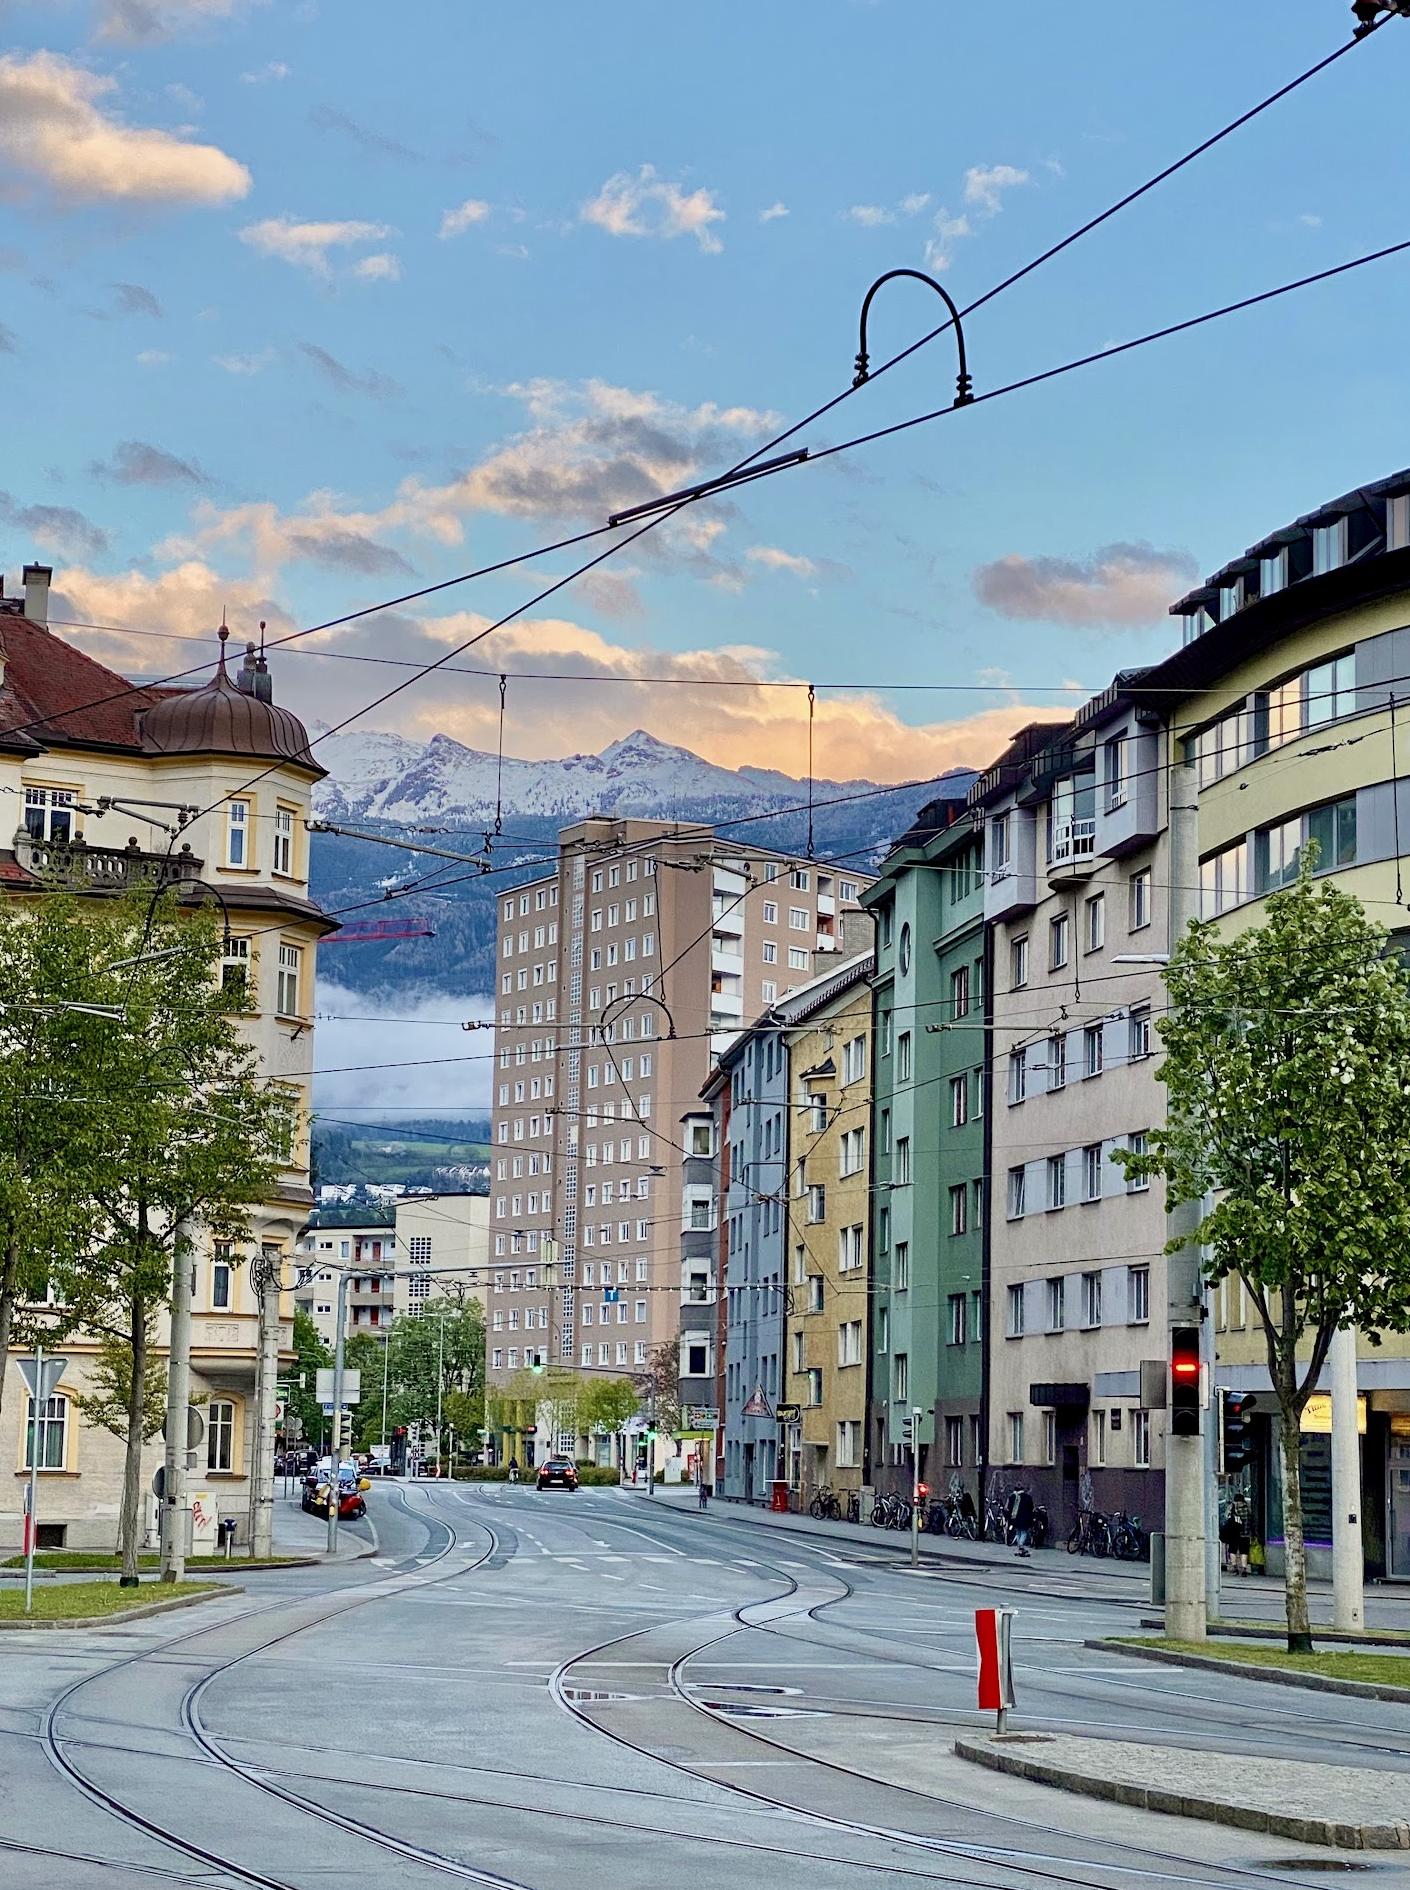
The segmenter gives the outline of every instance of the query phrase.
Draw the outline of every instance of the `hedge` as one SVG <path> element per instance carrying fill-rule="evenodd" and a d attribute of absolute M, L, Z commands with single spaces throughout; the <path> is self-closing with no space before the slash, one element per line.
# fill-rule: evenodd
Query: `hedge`
<path fill-rule="evenodd" d="M 454 1480 L 503 1483 L 508 1481 L 509 1473 L 506 1467 L 458 1466 L 451 1472 Z M 618 1471 L 614 1468 L 579 1464 L 578 1478 L 580 1485 L 605 1486 L 616 1486 L 620 1480 Z M 537 1473 L 535 1465 L 520 1470 L 520 1480 L 526 1482 L 535 1478 Z"/>

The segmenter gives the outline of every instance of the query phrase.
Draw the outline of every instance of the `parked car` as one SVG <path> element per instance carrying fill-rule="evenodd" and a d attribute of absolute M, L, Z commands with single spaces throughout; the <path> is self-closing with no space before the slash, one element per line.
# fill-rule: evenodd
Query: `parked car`
<path fill-rule="evenodd" d="M 576 1490 L 578 1486 L 578 1477 L 576 1468 L 572 1461 L 562 1457 L 551 1457 L 538 1467 L 536 1488 L 540 1491 L 553 1487 Z"/>

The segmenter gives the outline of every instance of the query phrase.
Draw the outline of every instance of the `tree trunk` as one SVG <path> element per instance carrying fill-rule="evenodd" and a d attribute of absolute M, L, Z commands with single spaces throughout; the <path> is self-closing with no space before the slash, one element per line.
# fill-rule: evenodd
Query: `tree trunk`
<path fill-rule="evenodd" d="M 1307 1568 L 1304 1532 L 1300 1455 L 1301 1439 L 1300 1416 L 1292 1396 L 1280 1396 L 1279 1436 L 1283 1483 L 1285 1563 L 1285 1591 L 1288 1652 L 1309 1653 L 1313 1651 L 1307 1596 Z"/>
<path fill-rule="evenodd" d="M 3 1411 L 3 1393 L 8 1374 L 7 1368 L 8 1353 L 13 1322 L 19 1269 L 19 1249 L 17 1240 L 11 1239 L 6 1245 L 0 1265 L 0 1411 Z"/>
<path fill-rule="evenodd" d="M 141 1479 L 147 1357 L 147 1314 L 144 1298 L 135 1293 L 130 1304 L 131 1371 L 127 1407 L 127 1431 L 119 1531 L 119 1543 L 122 1561 L 120 1586 L 129 1588 L 138 1586 L 138 1565 L 142 1500 Z"/>

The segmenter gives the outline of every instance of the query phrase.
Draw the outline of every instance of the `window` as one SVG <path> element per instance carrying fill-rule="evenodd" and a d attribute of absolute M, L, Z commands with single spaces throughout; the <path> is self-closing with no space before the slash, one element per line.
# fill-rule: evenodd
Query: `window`
<path fill-rule="evenodd" d="M 1112 811 L 1124 805 L 1128 796 L 1126 753 L 1127 740 L 1123 734 L 1108 740 L 1104 745 L 1104 774 L 1107 810 Z"/>
<path fill-rule="evenodd" d="M 1047 1330 L 1051 1332 L 1061 1332 L 1065 1326 L 1065 1277 L 1060 1276 L 1048 1279 L 1046 1286 L 1047 1316 Z"/>
<path fill-rule="evenodd" d="M 824 1293 L 825 1283 L 822 1275 L 811 1275 L 808 1280 L 808 1303 L 807 1310 L 811 1313 L 821 1313 L 824 1309 Z"/>
<path fill-rule="evenodd" d="M 1105 1409 L 1095 1409 L 1091 1413 L 1090 1463 L 1095 1467 L 1100 1467 L 1106 1464 L 1107 1416 Z"/>
<path fill-rule="evenodd" d="M 1047 1190 L 1047 1206 L 1049 1210 L 1059 1210 L 1067 1204 L 1067 1162 L 1065 1153 L 1048 1157 L 1046 1164 Z"/>
<path fill-rule="evenodd" d="M 1029 975 L 1029 937 L 1024 933 L 1010 942 L 1010 979 L 1011 987 L 1018 988 L 1027 984 Z"/>
<path fill-rule="evenodd" d="M 1049 1038 L 1047 1048 L 1047 1071 L 1049 1092 L 1065 1088 L 1067 1078 L 1066 1065 L 1066 1038 L 1064 1034 L 1055 1034 Z"/>
<path fill-rule="evenodd" d="M 226 836 L 226 865 L 231 868 L 246 868 L 250 863 L 250 827 L 251 805 L 248 800 L 236 798 L 227 803 Z"/>
<path fill-rule="evenodd" d="M 1050 1465 L 1056 1463 L 1056 1413 L 1050 1410 L 1043 1412 L 1043 1463 Z"/>
<path fill-rule="evenodd" d="M 1202 789 L 1240 768 L 1254 751 L 1255 744 L 1252 738 L 1253 723 L 1246 705 L 1242 704 L 1202 730 L 1196 739 L 1199 784 Z"/>
<path fill-rule="evenodd" d="M 281 1016 L 294 1017 L 300 1016 L 300 999 L 302 947 L 281 942 L 278 949 L 277 994 L 277 1010 Z"/>
<path fill-rule="evenodd" d="M 792 889 L 799 891 L 808 891 L 810 882 L 810 876 L 808 870 L 796 867 L 790 870 L 789 882 Z"/>
<path fill-rule="evenodd" d="M 964 1422 L 961 1416 L 946 1416 L 945 1421 L 945 1465 L 950 1468 L 961 1468 L 964 1462 L 963 1447 Z"/>
<path fill-rule="evenodd" d="M 855 1271 L 864 1265 L 864 1228 L 862 1223 L 856 1223 L 839 1229 L 839 1272 Z"/>
<path fill-rule="evenodd" d="M 951 997 L 950 1010 L 952 1018 L 960 1018 L 968 1013 L 970 1006 L 970 974 L 968 966 L 963 966 L 951 972 L 950 991 Z"/>
<path fill-rule="evenodd" d="M 67 1433 L 69 1402 L 65 1396 L 55 1395 L 43 1401 L 39 1406 L 37 1463 L 40 1470 L 64 1470 L 67 1462 Z M 29 1470 L 35 1464 L 35 1401 L 31 1398 L 27 1403 L 25 1450 L 23 1468 Z"/>
<path fill-rule="evenodd" d="M 773 901 L 764 901 L 763 906 L 763 923 L 771 925 L 778 923 L 778 904 Z"/>
<path fill-rule="evenodd" d="M 968 1120 L 968 1073 L 949 1079 L 951 1127 L 962 1127 Z"/>
<path fill-rule="evenodd" d="M 789 927 L 794 930 L 805 931 L 809 930 L 810 920 L 808 911 L 804 908 L 790 907 L 789 912 Z"/>
<path fill-rule="evenodd" d="M 991 825 L 991 867 L 995 874 L 1006 871 L 1012 863 L 1012 852 L 1011 817 L 1008 812 L 995 817 Z"/>
<path fill-rule="evenodd" d="M 1148 1324 L 1150 1317 L 1150 1276 L 1148 1267 L 1133 1266 L 1128 1268 L 1128 1321 L 1133 1324 Z"/>
<path fill-rule="evenodd" d="M 909 1185 L 911 1181 L 911 1139 L 907 1137 L 898 1137 L 896 1141 L 893 1174 L 893 1185 Z"/>
<path fill-rule="evenodd" d="M 762 962 L 769 965 L 775 965 L 778 961 L 778 950 L 777 943 L 772 940 L 764 940 L 762 946 Z"/>
<path fill-rule="evenodd" d="M 234 1469 L 234 1403 L 228 1400 L 212 1400 L 207 1407 L 206 1415 L 207 1433 L 207 1469 L 214 1472 L 229 1473 Z"/>
<path fill-rule="evenodd" d="M 847 1041 L 843 1047 L 842 1070 L 844 1087 L 864 1078 L 867 1072 L 866 1041 L 865 1036 L 858 1036 Z"/>
<path fill-rule="evenodd" d="M 1053 971 L 1067 966 L 1069 955 L 1069 919 L 1065 912 L 1053 917 L 1049 923 L 1049 968 Z"/>
<path fill-rule="evenodd" d="M 1127 1139 L 1127 1145 L 1130 1152 L 1143 1156 L 1147 1153 L 1147 1132 L 1131 1132 Z M 1148 1191 L 1150 1185 L 1149 1176 L 1141 1175 L 1127 1181 L 1127 1193 Z"/>
<path fill-rule="evenodd" d="M 1020 1165 L 1009 1169 L 1007 1187 L 1007 1207 L 1008 1217 L 1012 1219 L 1022 1218 L 1026 1210 L 1026 1169 Z"/>
<path fill-rule="evenodd" d="M 1334 570 L 1347 563 L 1349 538 L 1349 519 L 1343 515 L 1313 528 L 1313 575 L 1322 575 Z"/>
<path fill-rule="evenodd" d="M 858 1467 L 860 1460 L 860 1440 L 861 1426 L 859 1420 L 841 1420 L 836 1425 L 836 1464 L 840 1467 Z"/>
<path fill-rule="evenodd" d="M 893 1358 L 892 1391 L 894 1399 L 898 1401 L 906 1401 L 909 1397 L 909 1362 L 907 1353 L 896 1353 Z"/>
<path fill-rule="evenodd" d="M 1398 494 L 1387 499 L 1386 520 L 1386 550 L 1410 548 L 1410 494 Z"/>
<path fill-rule="evenodd" d="M 1083 1272 L 1081 1279 L 1082 1307 L 1082 1324 L 1084 1328 L 1099 1328 L 1102 1323 L 1102 1274 L 1098 1271 Z"/>
<path fill-rule="evenodd" d="M 1104 1067 L 1104 1031 L 1102 1025 L 1098 1024 L 1084 1028 L 1084 1077 L 1091 1078 L 1101 1075 Z"/>
<path fill-rule="evenodd" d="M 967 1326 L 968 1296 L 963 1293 L 949 1295 L 947 1300 L 948 1316 L 948 1343 L 952 1346 L 964 1346 L 967 1342 L 968 1333 Z"/>
<path fill-rule="evenodd" d="M 861 1364 L 863 1359 L 862 1336 L 862 1321 L 856 1320 L 842 1323 L 838 1328 L 838 1367 L 848 1367 Z"/>
<path fill-rule="evenodd" d="M 231 1302 L 232 1270 L 229 1247 L 218 1247 L 212 1263 L 211 1305 L 215 1310 L 229 1310 Z"/>
<path fill-rule="evenodd" d="M 838 892 L 839 898 L 844 902 L 855 902 L 858 895 L 857 882 L 843 878 L 839 882 Z"/>
<path fill-rule="evenodd" d="M 225 939 L 222 956 L 221 989 L 237 1001 L 243 1000 L 248 990 L 248 978 L 250 959 L 250 938 L 230 936 Z"/>
<path fill-rule="evenodd" d="M 1085 900 L 1085 950 L 1090 953 L 1101 949 L 1105 942 L 1105 895 L 1099 894 Z"/>
<path fill-rule="evenodd" d="M 273 871 L 278 874 L 291 875 L 293 870 L 294 811 L 280 805 L 275 811 L 273 845 Z"/>
<path fill-rule="evenodd" d="M 788 953 L 788 965 L 791 970 L 804 971 L 809 970 L 810 956 L 806 949 L 790 947 Z"/>
<path fill-rule="evenodd" d="M 1083 1200 L 1089 1202 L 1100 1200 L 1102 1193 L 1102 1143 L 1097 1143 L 1083 1147 Z"/>
<path fill-rule="evenodd" d="M 1310 811 L 1306 817 L 1306 838 L 1317 842 L 1319 850 L 1318 866 L 1320 870 L 1354 863 L 1357 857 L 1356 810 L 1356 796 L 1352 795 Z"/>
<path fill-rule="evenodd" d="M 74 811 L 78 797 L 76 790 L 59 788 L 25 787 L 24 826 L 29 835 L 37 841 L 62 842 L 74 838 Z"/>
<path fill-rule="evenodd" d="M 880 1015 L 880 1054 L 884 1057 L 890 1056 L 892 1052 L 892 1011 L 888 1008 L 882 1011 Z"/>
<path fill-rule="evenodd" d="M 761 980 L 761 1001 L 767 1007 L 777 1002 L 778 990 L 776 982 L 769 980 Z"/>
<path fill-rule="evenodd" d="M 1010 1464 L 1022 1465 L 1024 1458 L 1024 1413 L 1020 1411 L 1008 1412 L 1008 1451 Z"/>
<path fill-rule="evenodd" d="M 1007 1287 L 1006 1320 L 1006 1332 L 1008 1337 L 1015 1338 L 1022 1337 L 1025 1330 L 1025 1293 L 1023 1284 L 1012 1284 Z"/>
<path fill-rule="evenodd" d="M 1145 868 L 1131 875 L 1129 881 L 1129 927 L 1132 932 L 1147 927 L 1151 921 L 1151 900 L 1152 872 L 1150 868 Z"/>
<path fill-rule="evenodd" d="M 966 1184 L 961 1183 L 949 1188 L 950 1214 L 950 1232 L 953 1237 L 966 1234 L 968 1223 L 968 1189 Z"/>
<path fill-rule="evenodd" d="M 1133 1461 L 1136 1468 L 1149 1468 L 1151 1461 L 1151 1420 L 1149 1410 L 1137 1409 L 1131 1413 L 1133 1452 Z"/>
<path fill-rule="evenodd" d="M 1008 1073 L 1008 1100 L 1011 1105 L 1021 1104 L 1026 1098 L 1028 1069 L 1027 1062 L 1027 1047 L 1023 1046 L 1011 1051 L 1009 1056 Z"/>
<path fill-rule="evenodd" d="M 892 1287 L 895 1292 L 907 1291 L 910 1286 L 910 1261 L 908 1241 L 897 1241 L 892 1266 Z"/>
<path fill-rule="evenodd" d="M 820 1406 L 823 1401 L 823 1373 L 821 1368 L 810 1368 L 807 1372 L 807 1394 L 806 1403 L 812 1407 Z"/>
<path fill-rule="evenodd" d="M 826 1190 L 824 1184 L 811 1184 L 807 1190 L 807 1218 L 810 1223 L 822 1222 L 826 1216 Z"/>
<path fill-rule="evenodd" d="M 864 1166 L 864 1130 L 860 1127 L 843 1132 L 839 1149 L 839 1175 L 845 1177 L 860 1173 Z"/>
<path fill-rule="evenodd" d="M 912 1032 L 906 1031 L 898 1034 L 896 1042 L 896 1081 L 902 1083 L 911 1081 L 912 1071 Z"/>
<path fill-rule="evenodd" d="M 1135 1062 L 1150 1057 L 1152 1050 L 1152 1021 L 1149 1007 L 1141 1007 L 1131 1011 L 1129 1018 L 1129 1060 Z"/>
<path fill-rule="evenodd" d="M 1241 840 L 1200 862 L 1201 914 L 1202 918 L 1213 918 L 1243 902 L 1247 896 L 1248 882 L 1248 845 L 1246 840 Z"/>

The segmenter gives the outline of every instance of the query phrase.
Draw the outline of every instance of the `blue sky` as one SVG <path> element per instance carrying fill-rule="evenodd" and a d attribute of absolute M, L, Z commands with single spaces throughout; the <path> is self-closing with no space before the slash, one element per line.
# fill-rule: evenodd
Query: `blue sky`
<path fill-rule="evenodd" d="M 1350 34 L 1343 0 L 1288 0 L 1274 9 L 1185 0 L 1176 8 L 780 0 L 761 6 L 601 8 L 314 0 L 10 0 L 0 74 L 0 557 L 13 588 L 27 556 L 55 563 L 60 615 L 119 627 L 71 634 L 134 673 L 183 668 L 225 604 L 237 636 L 263 615 L 280 632 L 539 544 L 652 491 L 722 467 L 848 382 L 861 294 L 884 268 L 932 266 L 962 303 Z M 1408 461 L 1403 320 L 1410 263 L 1400 259 L 1216 327 L 699 508 L 481 648 L 487 667 L 566 671 L 578 681 L 510 685 L 508 747 L 530 757 L 594 748 L 640 724 L 722 761 L 804 768 L 797 694 L 593 682 L 605 673 L 863 682 L 871 693 L 820 696 L 819 770 L 894 778 L 963 760 L 982 765 L 1030 707 L 1163 652 L 1173 639 L 1162 609 L 1188 580 L 1320 500 Z M 1395 21 L 1336 68 L 973 320 L 968 340 L 979 389 L 1403 237 L 1410 157 L 1403 134 L 1410 25 Z M 318 640 L 325 651 L 424 661 L 568 567 L 558 557 Z M 818 444 L 939 404 L 954 386 L 951 346 L 940 341 L 808 434 Z M 491 742 L 494 685 L 448 676 L 377 711 L 375 725 Z M 402 672 L 290 652 L 276 669 L 280 697 L 325 720 L 348 714 Z M 873 354 L 882 356 L 934 320 L 928 293 L 901 283 L 878 301 Z M 946 684 L 943 693 L 887 693 L 900 682 Z"/>

